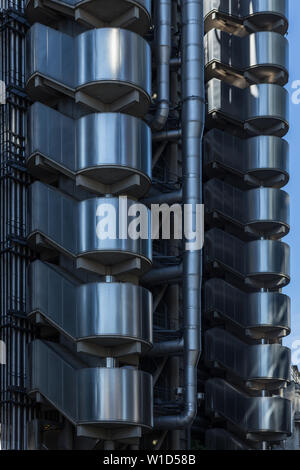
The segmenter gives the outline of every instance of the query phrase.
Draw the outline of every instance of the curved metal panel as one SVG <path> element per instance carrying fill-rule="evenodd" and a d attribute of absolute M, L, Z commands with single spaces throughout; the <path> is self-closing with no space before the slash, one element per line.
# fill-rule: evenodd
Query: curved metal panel
<path fill-rule="evenodd" d="M 253 83 L 273 83 L 284 86 L 288 80 L 288 42 L 286 38 L 277 33 L 269 32 L 257 32 L 243 38 L 237 37 L 215 29 L 208 32 L 205 37 L 205 56 L 206 74 L 207 80 L 214 78 L 219 78 L 228 83 L 239 87 L 244 88 Z"/>
<path fill-rule="evenodd" d="M 101 113 L 87 115 L 77 120 L 72 119 L 40 103 L 36 102 L 29 109 L 28 118 L 27 164 L 32 173 L 40 178 L 48 178 L 50 173 L 65 174 L 72 178 L 82 174 L 104 185 L 108 185 L 107 192 L 114 193 L 113 184 L 119 182 L 132 175 L 137 175 L 141 177 L 140 184 L 136 184 L 126 191 L 128 195 L 132 194 L 138 197 L 144 194 L 148 190 L 151 180 L 151 132 L 148 126 L 142 121 L 132 116 L 118 113 Z M 43 157 L 42 167 L 38 157 Z M 116 192 L 121 190 L 116 185 Z"/>
<path fill-rule="evenodd" d="M 204 194 L 206 214 L 212 216 L 214 225 L 216 221 L 216 216 L 220 219 L 227 220 L 242 230 L 242 239 L 246 228 L 250 237 L 254 237 L 283 238 L 289 231 L 289 196 L 286 192 L 279 189 L 271 188 L 260 188 L 243 191 L 225 183 L 218 179 L 212 179 L 205 185 Z"/>
<path fill-rule="evenodd" d="M 28 242 L 35 243 L 36 234 L 42 235 L 52 247 L 59 252 L 63 252 L 74 257 L 86 257 L 107 266 L 137 258 L 141 259 L 140 271 L 146 269 L 149 265 L 152 257 L 150 214 L 147 208 L 143 205 L 145 214 L 148 212 L 148 227 L 147 238 L 133 239 L 129 237 L 125 238 L 120 237 L 119 224 L 119 210 L 120 198 L 94 198 L 82 201 L 77 201 L 53 188 L 36 181 L 30 188 L 29 194 L 28 235 Z M 102 207 L 111 222 L 111 234 L 98 238 L 97 225 L 101 217 L 96 214 L 99 207 Z M 135 201 L 127 199 L 127 209 L 134 205 Z M 135 217 L 129 216 L 127 226 Z M 39 205 L 33 202 L 39 200 Z M 106 217 L 103 212 L 102 217 Z"/>
<path fill-rule="evenodd" d="M 267 337 L 271 338 L 275 337 L 286 336 L 290 331 L 290 298 L 282 293 L 276 292 L 266 292 L 246 293 L 225 282 L 224 280 L 215 278 L 206 282 L 205 287 L 205 313 L 210 322 L 217 323 L 224 323 L 229 322 L 242 329 L 249 336 L 259 339 Z"/>
<path fill-rule="evenodd" d="M 37 22 L 41 22 L 45 24 L 54 25 L 58 18 L 62 15 L 70 16 L 76 20 L 80 20 L 88 27 L 100 27 L 112 25 L 125 28 L 136 32 L 142 35 L 145 34 L 150 25 L 151 13 L 151 0 L 111 0 L 108 2 L 105 0 L 48 0 L 46 8 L 41 4 L 35 5 L 33 0 L 26 0 L 26 15 L 31 23 Z"/>
<path fill-rule="evenodd" d="M 288 92 L 279 85 L 267 84 L 252 85 L 244 90 L 230 85 L 214 78 L 207 83 L 207 97 L 208 101 L 207 114 L 207 123 L 208 127 L 214 127 L 221 124 L 224 128 L 224 120 L 229 128 L 234 123 L 235 129 L 238 125 L 246 135 L 268 134 L 281 137 L 285 135 L 289 129 L 288 120 Z"/>
<path fill-rule="evenodd" d="M 116 28 L 103 28 L 90 30 L 79 34 L 75 38 L 49 27 L 37 23 L 32 26 L 27 35 L 26 78 L 28 93 L 35 99 L 42 101 L 49 101 L 49 92 L 42 83 L 35 83 L 35 76 L 50 80 L 50 87 L 54 88 L 56 93 L 75 98 L 75 92 L 83 92 L 92 99 L 76 95 L 76 101 L 81 102 L 91 108 L 95 107 L 110 111 L 122 110 L 137 116 L 144 116 L 150 102 L 151 90 L 151 53 L 149 44 L 140 36 L 133 32 Z M 57 58 L 53 62 L 53 57 Z"/>
<path fill-rule="evenodd" d="M 35 340 L 30 344 L 29 376 L 28 393 L 38 392 L 74 424 L 116 425 L 139 426 L 149 428 L 153 427 L 152 406 L 152 375 L 129 367 L 119 368 L 87 368 L 83 365 L 80 366 L 67 350 L 57 344 Z"/>
<path fill-rule="evenodd" d="M 287 399 L 278 396 L 270 397 L 250 397 L 240 392 L 225 381 L 221 379 L 211 379 L 206 382 L 205 393 L 205 400 L 206 412 L 213 415 L 217 414 L 224 419 L 228 420 L 250 439 L 259 441 L 263 438 L 271 441 L 281 440 L 283 436 L 287 436 L 291 434 L 291 402 Z"/>
<path fill-rule="evenodd" d="M 124 425 L 134 425 L 149 428 L 153 428 L 152 405 L 152 376 L 142 371 L 127 367 L 110 369 L 106 368 L 82 369 L 78 371 L 78 422 L 82 424 L 97 423 L 95 424 Z"/>
<path fill-rule="evenodd" d="M 247 139 L 242 139 L 217 129 L 213 129 L 204 136 L 204 169 L 207 177 L 219 176 L 223 178 L 230 176 L 235 185 L 239 176 L 239 185 L 247 187 L 255 186 L 259 187 L 264 186 L 281 187 L 287 184 L 289 179 L 289 144 L 285 140 L 275 136 L 258 136 Z"/>
<path fill-rule="evenodd" d="M 76 81 L 76 85 L 78 89 L 83 90 L 105 103 L 111 103 L 125 94 L 130 92 L 133 87 L 142 92 L 140 96 L 141 103 L 140 104 L 143 108 L 142 115 L 146 111 L 150 100 L 151 90 L 151 56 L 150 47 L 142 37 L 132 32 L 115 28 L 102 28 L 84 32 L 76 37 L 76 63 L 75 67 Z M 111 88 L 114 82 L 118 87 Z"/>
<path fill-rule="evenodd" d="M 291 380 L 290 375 L 290 349 L 277 344 L 258 344 L 250 345 L 243 342 L 225 330 L 220 328 L 212 328 L 205 333 L 205 360 L 207 365 L 216 368 L 221 368 L 232 374 L 236 377 L 236 380 L 243 382 L 248 387 L 255 390 L 267 389 L 270 390 L 275 390 Z"/>
<path fill-rule="evenodd" d="M 80 285 L 71 281 L 60 271 L 52 265 L 36 261 L 30 264 L 28 274 L 29 292 L 27 310 L 29 317 L 38 312 L 52 325 L 76 341 L 86 340 L 106 346 L 113 346 L 135 341 L 143 343 L 148 349 L 152 344 L 152 296 L 150 292 L 142 287 L 126 283 L 106 283 L 96 282 Z"/>
<path fill-rule="evenodd" d="M 288 27 L 288 7 L 287 0 L 204 0 L 204 8 L 205 30 L 208 31 L 213 28 L 218 28 L 242 36 L 254 30 L 271 30 L 279 32 L 281 34 L 285 34 Z"/>
<path fill-rule="evenodd" d="M 257 288 L 279 288 L 289 283 L 290 277 L 290 255 L 289 246 L 280 241 L 268 240 L 257 240 L 246 243 L 235 237 L 219 229 L 212 229 L 206 233 L 204 249 L 206 254 L 206 261 L 213 270 L 228 270 L 233 276 L 242 277 L 247 285 Z"/>

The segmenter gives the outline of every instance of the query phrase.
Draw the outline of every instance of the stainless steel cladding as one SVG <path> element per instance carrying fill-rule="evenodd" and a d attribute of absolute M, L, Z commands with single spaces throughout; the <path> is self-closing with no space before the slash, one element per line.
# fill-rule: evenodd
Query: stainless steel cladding
<path fill-rule="evenodd" d="M 288 4 L 287 0 L 245 0 L 241 1 L 235 0 L 204 0 L 204 10 L 205 30 L 208 31 L 214 27 L 242 36 L 254 31 L 262 30 L 278 32 L 283 35 L 287 32 L 288 26 Z"/>
<path fill-rule="evenodd" d="M 134 31 L 142 35 L 146 33 L 150 26 L 151 22 L 151 0 L 111 0 L 108 2 L 105 0 L 64 0 L 64 2 L 53 0 L 49 0 L 46 7 L 42 4 L 38 4 L 33 0 L 26 0 L 26 10 L 27 16 L 32 23 L 37 22 L 58 26 L 60 20 L 67 18 L 73 19 L 80 24 L 84 24 L 88 28 L 98 28 L 106 26 L 111 26 L 120 27 Z"/>
<path fill-rule="evenodd" d="M 74 37 L 41 24 L 35 23 L 27 34 L 27 50 L 26 73 L 27 91 L 33 99 L 42 101 L 47 104 L 54 88 L 56 93 L 70 97 L 90 108 L 102 111 L 124 111 L 137 116 L 143 116 L 149 107 L 151 92 L 151 68 L 150 47 L 144 39 L 133 32 L 116 28 L 102 28 L 84 32 Z M 42 81 L 46 81 L 45 86 L 40 86 Z M 56 60 L 51 60 L 55 54 Z"/>
<path fill-rule="evenodd" d="M 278 33 L 268 32 L 258 32 L 242 38 L 220 31 L 214 29 L 205 35 L 205 63 L 207 80 L 214 77 L 222 79 L 228 83 L 243 88 L 259 82 L 268 83 L 276 83 L 284 86 L 288 80 L 288 43 L 287 39 Z"/>
<path fill-rule="evenodd" d="M 34 182 L 29 191 L 30 209 L 28 216 L 28 240 L 30 244 L 36 245 L 36 250 L 41 242 L 37 239 L 37 235 L 43 236 L 46 242 L 55 251 L 61 252 L 76 258 L 87 258 L 104 265 L 117 265 L 122 262 L 137 258 L 141 262 L 136 265 L 137 272 L 144 271 L 151 263 L 152 256 L 150 216 L 147 208 L 143 206 L 149 220 L 148 228 L 144 238 L 120 237 L 120 227 L 122 198 L 92 198 L 81 201 L 77 201 L 50 186 L 45 185 L 39 182 Z M 97 226 L 106 212 L 111 218 L 111 232 L 107 231 L 107 236 L 99 237 Z M 130 207 L 134 205 L 136 201 L 128 199 L 126 202 L 127 212 L 130 211 Z M 133 220 L 135 216 L 128 216 L 128 225 Z M 39 206 L 35 208 L 33 203 L 39 200 Z M 102 207 L 103 213 L 98 210 Z"/>
<path fill-rule="evenodd" d="M 151 23 L 151 0 L 71 1 L 66 2 L 50 1 L 46 5 L 28 0 L 26 4 L 26 11 L 31 27 L 27 33 L 26 90 L 33 102 L 28 112 L 27 141 L 27 167 L 36 181 L 30 186 L 28 199 L 27 242 L 40 259 L 31 263 L 28 272 L 27 316 L 31 323 L 38 326 L 42 340 L 32 341 L 29 351 L 29 371 L 28 392 L 36 399 L 40 398 L 66 418 L 65 431 L 70 437 L 62 442 L 65 449 L 75 426 L 76 441 L 70 448 L 80 448 L 83 438 L 89 438 L 93 449 L 99 441 L 104 448 L 127 444 L 139 447 L 142 434 L 153 427 L 153 387 L 151 374 L 142 371 L 142 358 L 153 345 L 153 313 L 152 292 L 139 285 L 140 276 L 151 267 L 152 257 L 150 210 L 136 200 L 149 191 L 152 179 L 152 132 L 143 119 L 151 102 L 151 48 L 141 35 L 146 33 Z M 127 232 L 141 211 L 145 216 L 142 236 L 133 237 Z"/>
<path fill-rule="evenodd" d="M 204 159 L 204 170 L 208 178 L 218 176 L 222 177 L 226 175 L 226 179 L 234 181 L 244 188 L 258 187 L 283 187 L 289 182 L 289 146 L 286 140 L 273 136 L 258 136 L 246 139 L 240 139 L 232 135 L 217 129 L 213 129 L 204 136 L 204 146 L 205 150 Z"/>
<path fill-rule="evenodd" d="M 0 37 L 2 46 L 0 76 L 8 85 L 6 105 L 0 107 L 1 213 L 1 338 L 7 345 L 7 365 L 1 368 L 1 448 L 6 449 L 29 449 L 189 450 L 194 442 L 209 449 L 266 450 L 277 446 L 291 435 L 292 404 L 287 397 L 291 382 L 289 349 L 281 344 L 291 328 L 289 297 L 282 292 L 290 281 L 290 249 L 283 239 L 290 232 L 289 195 L 284 189 L 289 180 L 289 144 L 284 138 L 289 129 L 289 97 L 285 86 L 289 81 L 288 8 L 287 0 L 22 0 L 15 2 L 2 1 Z M 184 216 L 182 234 L 173 233 L 177 212 Z M 192 220 L 197 243 L 191 243 L 188 224 Z M 159 228 L 151 226 L 155 210 Z"/>
<path fill-rule="evenodd" d="M 95 434 L 98 426 L 102 427 L 107 424 L 139 426 L 148 428 L 152 428 L 152 413 L 148 406 L 152 398 L 152 379 L 151 375 L 141 371 L 126 367 L 120 368 L 87 368 L 82 364 L 71 362 L 62 347 L 53 343 L 36 340 L 30 346 L 29 361 L 31 373 L 28 385 L 29 394 L 38 391 L 56 408 L 74 424 L 79 427 L 88 424 L 96 427 Z M 47 370 L 43 369 L 47 363 Z M 59 373 L 60 379 L 56 379 Z M 82 434 L 83 428 L 79 429 Z"/>
<path fill-rule="evenodd" d="M 64 272 L 48 263 L 36 261 L 30 265 L 28 278 L 29 292 L 27 309 L 30 316 L 39 315 L 48 323 L 72 338 L 76 342 L 85 341 L 102 346 L 103 350 L 107 347 L 110 354 L 114 356 L 119 354 L 118 346 L 130 343 L 141 343 L 141 351 L 150 348 L 152 343 L 152 297 L 149 291 L 141 287 L 128 283 L 105 283 L 97 282 L 81 284 L 69 279 Z M 68 315 L 65 315 L 65 306 L 68 302 Z M 106 314 L 108 309 L 110 313 L 108 317 Z"/>
<path fill-rule="evenodd" d="M 249 441 L 256 441 L 259 435 L 263 439 L 273 441 L 280 440 L 291 433 L 291 402 L 287 399 L 276 396 L 270 397 L 248 396 L 231 385 L 224 380 L 215 378 L 207 381 L 206 390 L 206 397 L 205 404 L 207 411 L 213 417 L 219 415 L 232 423 L 239 431 L 245 439 L 246 436 Z M 237 406 L 231 406 L 234 402 Z"/>
<path fill-rule="evenodd" d="M 288 246 L 281 239 L 289 233 L 289 195 L 282 189 L 289 181 L 289 150 L 287 142 L 281 138 L 288 132 L 288 93 L 283 87 L 288 81 L 288 43 L 284 36 L 288 27 L 286 0 L 236 1 L 204 0 L 207 105 L 206 122 L 207 133 L 204 138 L 204 195 L 206 224 L 204 269 L 206 281 L 204 289 L 204 313 L 207 323 L 204 339 L 205 363 L 211 376 L 223 377 L 207 380 L 205 390 L 206 413 L 213 427 L 206 433 L 206 446 L 213 449 L 269 449 L 274 441 L 284 440 L 291 432 L 291 402 L 283 397 L 283 391 L 290 382 L 290 351 L 281 345 L 281 338 L 290 333 L 290 299 L 280 291 L 290 282 L 290 254 Z"/>
<path fill-rule="evenodd" d="M 109 193 L 114 194 L 125 192 L 136 197 L 140 197 L 147 192 L 151 183 L 151 132 L 147 125 L 141 120 L 134 117 L 119 113 L 93 113 L 75 120 L 58 112 L 51 108 L 37 102 L 30 107 L 28 114 L 28 133 L 27 164 L 32 173 L 47 181 L 49 177 L 65 175 L 74 180 L 82 186 L 93 184 L 99 194 Z"/>

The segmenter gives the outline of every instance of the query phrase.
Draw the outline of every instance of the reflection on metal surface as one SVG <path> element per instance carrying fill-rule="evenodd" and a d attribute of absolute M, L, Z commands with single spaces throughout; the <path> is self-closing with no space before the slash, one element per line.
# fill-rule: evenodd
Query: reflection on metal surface
<path fill-rule="evenodd" d="M 227 84 L 217 79 L 213 78 L 207 83 L 207 98 L 208 102 L 207 111 L 207 126 L 210 128 L 217 125 L 230 128 L 234 125 L 236 129 L 239 129 L 240 133 L 247 136 L 262 134 L 273 135 L 283 137 L 287 132 L 289 128 L 288 121 L 288 93 L 285 89 L 278 85 L 270 84 L 264 84 L 252 85 L 244 90 Z"/>
<path fill-rule="evenodd" d="M 151 413 L 152 403 L 152 379 L 151 375 L 131 367 L 115 368 L 87 368 L 84 363 L 80 363 L 66 350 L 58 344 L 36 340 L 30 346 L 29 368 L 30 372 L 28 388 L 30 393 L 38 392 L 74 424 L 79 425 L 91 424 L 101 426 L 109 423 L 110 426 L 139 426 L 149 428 L 153 426 Z"/>
<path fill-rule="evenodd" d="M 287 15 L 288 17 L 288 5 L 287 0 L 244 0 L 240 1 L 236 0 L 204 0 L 204 12 L 205 30 L 208 31 L 213 28 L 217 28 L 222 30 L 242 36 L 248 34 L 249 32 L 261 30 L 274 31 L 284 34 L 287 32 L 288 24 Z"/>
<path fill-rule="evenodd" d="M 224 419 L 229 421 L 238 431 L 249 439 L 256 440 L 259 436 L 261 439 L 273 441 L 280 440 L 291 434 L 291 402 L 284 398 L 278 396 L 268 397 L 252 397 L 246 395 L 221 379 L 211 379 L 206 382 L 205 404 L 206 411 L 217 419 Z"/>
<path fill-rule="evenodd" d="M 79 103 L 91 109 L 103 111 L 121 111 L 138 116 L 143 116 L 149 105 L 151 93 L 151 64 L 150 47 L 143 38 L 133 32 L 115 28 L 107 28 L 95 29 L 81 33 L 75 38 L 52 28 L 36 23 L 30 29 L 27 36 L 27 54 L 26 71 L 27 91 L 33 99 L 46 102 L 50 101 L 51 95 L 64 95 L 75 99 Z M 52 60 L 54 53 L 56 60 Z"/>
<path fill-rule="evenodd" d="M 242 239 L 246 231 L 250 238 L 258 238 L 263 236 L 272 239 L 281 238 L 289 233 L 289 196 L 286 192 L 279 189 L 271 188 L 261 188 L 244 191 L 227 184 L 218 179 L 212 179 L 205 185 L 204 194 L 207 218 L 213 218 L 214 225 L 219 218 L 220 224 L 226 222 L 232 224 L 234 229 L 240 230 Z"/>
<path fill-rule="evenodd" d="M 80 24 L 90 28 L 96 27 L 113 26 L 126 28 L 136 32 L 141 35 L 145 33 L 150 26 L 151 0 L 109 0 L 109 3 L 105 0 L 48 0 L 45 6 L 43 2 L 36 3 L 35 0 L 26 0 L 26 13 L 32 23 L 39 22 L 50 25 L 57 25 L 58 21 L 65 16 L 72 18 Z"/>
<path fill-rule="evenodd" d="M 80 174 L 90 178 L 97 184 L 98 193 L 122 193 L 131 194 L 138 197 L 142 195 L 148 190 L 151 180 L 151 132 L 149 128 L 143 121 L 132 116 L 118 113 L 103 113 L 91 114 L 74 120 L 40 103 L 36 103 L 31 106 L 28 115 L 28 133 L 27 164 L 33 174 L 47 180 L 50 176 L 64 174 L 75 180 Z"/>
<path fill-rule="evenodd" d="M 225 270 L 229 272 L 237 281 L 242 279 L 245 284 L 253 288 L 259 288 L 274 289 L 283 287 L 289 283 L 290 279 L 290 255 L 289 246 L 281 241 L 267 240 L 257 240 L 246 243 L 235 237 L 219 229 L 212 229 L 206 233 L 204 249 L 208 266 L 214 272 Z"/>
<path fill-rule="evenodd" d="M 239 87 L 244 88 L 253 83 L 274 83 L 280 85 L 285 85 L 288 80 L 288 43 L 287 39 L 278 33 L 268 32 L 257 32 L 243 38 L 240 38 L 218 30 L 213 29 L 206 34 L 205 39 L 205 59 L 206 73 L 207 81 L 214 77 L 219 78 L 228 83 Z"/>
<path fill-rule="evenodd" d="M 96 282 L 80 284 L 68 279 L 65 274 L 52 265 L 36 261 L 30 265 L 28 278 L 29 286 L 29 291 L 27 311 L 30 317 L 38 313 L 52 325 L 75 341 L 87 341 L 107 347 L 112 347 L 136 342 L 141 343 L 143 349 L 151 348 L 152 338 L 152 294 L 144 288 L 127 283 L 113 283 Z M 68 315 L 65 315 L 66 303 L 68 307 Z"/>
<path fill-rule="evenodd" d="M 242 139 L 217 129 L 213 129 L 205 135 L 204 142 L 205 155 L 204 158 L 204 169 L 207 177 L 216 177 L 226 178 L 235 183 L 247 188 L 252 186 L 256 187 L 267 186 L 280 188 L 287 184 L 289 179 L 289 147 L 288 142 L 275 136 L 258 136 L 247 139 Z"/>
<path fill-rule="evenodd" d="M 205 285 L 205 301 L 204 306 L 205 314 L 211 324 L 223 324 L 228 322 L 236 328 L 243 330 L 246 335 L 254 338 L 261 339 L 266 337 L 270 339 L 287 335 L 290 331 L 290 300 L 288 296 L 278 292 L 264 292 L 246 293 L 234 287 L 221 279 L 214 278 L 208 281 Z"/>
<path fill-rule="evenodd" d="M 237 383 L 246 384 L 248 388 L 256 390 L 276 390 L 290 381 L 290 350 L 278 344 L 247 344 L 225 330 L 220 328 L 212 328 L 205 333 L 205 361 L 208 366 L 214 368 L 224 370 L 233 375 Z"/>
<path fill-rule="evenodd" d="M 140 262 L 134 267 L 137 272 L 143 271 L 150 266 L 152 257 L 151 248 L 151 231 L 150 222 L 148 226 L 148 239 L 121 238 L 119 228 L 119 198 L 92 198 L 81 201 L 77 201 L 53 188 L 36 181 L 30 188 L 30 211 L 28 217 L 28 242 L 38 249 L 39 242 L 37 235 L 42 236 L 46 242 L 54 251 L 64 253 L 75 258 L 82 257 L 106 266 L 112 266 L 138 258 Z M 97 216 L 97 208 L 101 205 L 106 208 L 106 204 L 110 204 L 114 211 L 115 220 L 112 220 L 112 225 L 115 229 L 116 238 L 99 239 L 97 235 L 97 222 L 101 218 Z M 128 209 L 135 201 L 127 199 Z M 133 216 L 128 216 L 128 222 L 133 221 Z M 38 207 L 34 205 L 34 201 L 39 201 Z"/>

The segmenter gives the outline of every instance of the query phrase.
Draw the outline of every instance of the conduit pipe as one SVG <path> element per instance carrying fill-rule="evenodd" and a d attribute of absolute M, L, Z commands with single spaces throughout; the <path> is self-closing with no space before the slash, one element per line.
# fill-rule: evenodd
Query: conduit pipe
<path fill-rule="evenodd" d="M 195 213 L 196 205 L 202 203 L 202 156 L 201 143 L 204 127 L 205 100 L 204 95 L 204 67 L 203 44 L 203 0 L 182 0 L 182 135 L 183 177 L 183 203 L 192 205 Z M 201 294 L 202 272 L 202 250 L 188 251 L 184 245 L 185 250 L 183 254 L 183 298 L 184 320 L 184 408 L 181 414 L 157 417 L 155 421 L 155 427 L 162 429 L 181 429 L 190 426 L 193 422 L 197 413 L 197 368 L 201 350 Z"/>
<path fill-rule="evenodd" d="M 171 47 L 171 0 L 161 0 L 155 2 L 157 19 L 156 22 L 157 26 L 156 49 L 157 73 L 157 86 L 158 104 L 155 115 L 151 123 L 152 129 L 161 130 L 165 125 L 169 116 L 170 98 L 170 69 Z"/>
<path fill-rule="evenodd" d="M 153 269 L 146 274 L 142 278 L 142 283 L 149 286 L 154 285 L 160 284 L 166 282 L 170 283 L 170 281 L 175 280 L 179 280 L 182 276 L 183 272 L 183 268 L 182 264 L 178 264 L 180 265 L 175 265 L 164 267 L 157 268 Z"/>

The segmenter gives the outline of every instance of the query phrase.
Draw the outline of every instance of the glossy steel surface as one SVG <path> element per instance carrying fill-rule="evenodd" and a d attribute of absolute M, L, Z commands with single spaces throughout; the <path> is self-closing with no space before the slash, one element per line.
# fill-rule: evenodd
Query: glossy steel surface
<path fill-rule="evenodd" d="M 286 33 L 288 26 L 288 4 L 286 0 L 204 0 L 204 8 L 205 30 L 207 31 L 215 27 L 239 35 L 244 35 L 255 30 L 273 30 L 282 34 Z"/>
<path fill-rule="evenodd" d="M 282 137 L 287 133 L 289 127 L 288 122 L 288 92 L 279 85 L 267 84 L 252 85 L 244 90 L 227 84 L 215 78 L 208 82 L 207 87 L 207 98 L 208 102 L 207 111 L 207 124 L 210 128 L 215 126 L 218 119 L 227 121 L 230 126 L 232 120 L 238 126 L 249 135 L 266 134 Z"/>
<path fill-rule="evenodd" d="M 86 257 L 107 266 L 137 258 L 141 260 L 140 270 L 144 270 L 150 265 L 152 256 L 151 248 L 150 223 L 148 224 L 148 238 L 135 240 L 128 237 L 124 239 L 119 237 L 119 198 L 94 198 L 81 201 L 77 201 L 50 186 L 36 182 L 31 186 L 29 195 L 28 236 L 28 242 L 34 243 L 35 235 L 40 234 L 50 243 L 51 247 L 59 252 L 63 252 L 74 257 Z M 103 217 L 111 217 L 111 235 L 100 239 L 97 233 L 97 225 L 100 221 L 101 217 L 96 214 L 100 207 L 107 212 L 103 213 Z M 128 199 L 128 209 L 136 202 Z M 129 215 L 128 224 L 135 218 Z M 147 208 L 143 206 L 148 213 L 150 222 L 150 215 Z M 38 206 L 33 201 L 39 201 Z"/>
<path fill-rule="evenodd" d="M 230 422 L 249 438 L 255 439 L 259 436 L 268 440 L 281 440 L 284 435 L 288 436 L 291 432 L 291 402 L 287 399 L 278 396 L 270 397 L 252 397 L 245 395 L 223 380 L 215 378 L 211 379 L 206 382 L 205 404 L 207 413 L 212 414 L 217 414 Z"/>
<path fill-rule="evenodd" d="M 49 27 L 36 23 L 30 29 L 27 36 L 27 52 L 26 73 L 27 91 L 34 98 L 43 98 L 43 90 L 36 88 L 34 81 L 35 76 L 43 77 L 59 84 L 59 91 L 68 96 L 74 96 L 75 92 L 81 91 L 94 98 L 102 105 L 111 105 L 124 107 L 124 98 L 131 92 L 136 91 L 138 95 L 128 110 L 129 114 L 141 116 L 146 112 L 150 101 L 151 89 L 151 58 L 150 47 L 142 37 L 133 32 L 115 28 L 107 28 L 95 29 L 81 33 L 75 38 Z M 56 61 L 52 60 L 55 55 Z M 123 99 L 122 103 L 118 100 Z"/>
<path fill-rule="evenodd" d="M 94 282 L 80 285 L 68 279 L 60 269 L 40 261 L 36 261 L 29 266 L 28 280 L 29 292 L 27 310 L 29 317 L 38 312 L 55 327 L 70 337 L 74 341 L 87 340 L 107 346 L 114 346 L 135 341 L 143 343 L 145 349 L 151 348 L 152 340 L 152 294 L 147 290 L 141 287 L 127 283 L 108 283 Z"/>
<path fill-rule="evenodd" d="M 230 181 L 237 183 L 237 177 L 239 184 L 248 187 L 255 186 L 259 187 L 262 186 L 281 187 L 287 184 L 289 179 L 289 146 L 286 140 L 281 139 L 275 136 L 259 136 L 246 139 L 242 139 L 217 129 L 213 129 L 204 136 L 204 167 L 207 177 L 219 176 L 223 177 L 230 175 Z"/>
<path fill-rule="evenodd" d="M 289 233 L 289 195 L 284 191 L 274 188 L 261 188 L 244 191 L 225 183 L 218 179 L 211 179 L 205 186 L 204 192 L 205 208 L 207 214 L 215 218 L 216 214 L 221 219 L 226 220 L 245 231 L 246 226 L 250 230 L 249 237 L 260 237 L 264 236 L 272 239 L 281 238 Z"/>
<path fill-rule="evenodd" d="M 289 349 L 278 344 L 254 344 L 250 345 L 242 341 L 232 334 L 221 328 L 212 328 L 205 333 L 205 362 L 210 367 L 223 369 L 232 374 L 238 381 L 246 383 L 249 388 L 256 390 L 264 389 L 273 390 L 277 389 L 284 384 L 290 382 L 290 372 L 291 354 Z"/>
<path fill-rule="evenodd" d="M 89 424 L 117 426 L 124 425 L 130 426 L 134 425 L 149 428 L 153 426 L 151 409 L 152 405 L 152 375 L 130 367 L 116 368 L 92 368 L 80 367 L 61 346 L 52 343 L 36 340 L 31 344 L 29 365 L 30 373 L 28 388 L 29 393 L 37 391 L 53 405 L 75 425 L 84 424 Z M 59 375 L 60 380 L 56 380 Z"/>
<path fill-rule="evenodd" d="M 205 285 L 204 307 L 205 313 L 210 322 L 214 324 L 229 322 L 242 329 L 246 335 L 256 338 L 270 338 L 284 336 L 290 333 L 290 298 L 282 293 L 278 292 L 257 292 L 249 294 L 238 289 L 221 279 L 214 278 L 209 280 Z"/>
<path fill-rule="evenodd" d="M 41 4 L 35 5 L 33 0 L 26 0 L 26 13 L 31 23 L 37 22 L 41 22 L 45 24 L 54 25 L 63 14 L 82 22 L 89 27 L 114 25 L 126 28 L 136 32 L 142 35 L 145 34 L 150 25 L 151 16 L 151 0 L 111 0 L 108 2 L 105 0 L 48 0 L 46 8 Z M 52 13 L 49 16 L 49 8 Z M 81 14 L 81 12 L 89 14 L 87 15 Z"/>
<path fill-rule="evenodd" d="M 77 120 L 74 120 L 43 104 L 37 102 L 30 107 L 28 115 L 27 165 L 33 174 L 46 179 L 55 172 L 59 174 L 65 174 L 72 178 L 82 174 L 104 185 L 111 185 L 132 175 L 137 175 L 141 177 L 140 185 L 136 185 L 126 192 L 140 197 L 148 190 L 151 180 L 151 132 L 148 126 L 138 118 L 118 113 L 101 113 L 87 115 Z M 42 171 L 36 155 L 44 158 Z M 106 189 L 113 192 L 112 188 Z"/>
<path fill-rule="evenodd" d="M 219 268 L 231 271 L 235 275 L 243 277 L 247 284 L 263 288 L 275 288 L 282 287 L 290 282 L 290 253 L 289 246 L 280 241 L 268 240 L 257 240 L 246 243 L 235 237 L 219 229 L 212 229 L 206 233 L 204 247 L 206 254 L 206 260 L 209 264 L 214 263 L 220 264 Z"/>
<path fill-rule="evenodd" d="M 264 31 L 251 34 L 242 38 L 214 29 L 205 34 L 205 56 L 206 76 L 207 80 L 214 78 L 219 78 L 228 83 L 239 87 L 244 88 L 253 83 L 274 83 L 280 85 L 285 85 L 288 80 L 288 42 L 286 38 L 277 33 Z"/>

